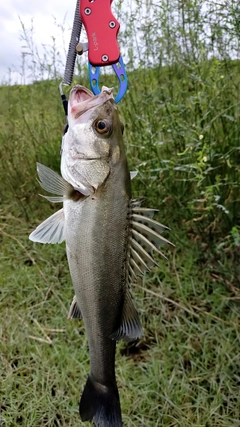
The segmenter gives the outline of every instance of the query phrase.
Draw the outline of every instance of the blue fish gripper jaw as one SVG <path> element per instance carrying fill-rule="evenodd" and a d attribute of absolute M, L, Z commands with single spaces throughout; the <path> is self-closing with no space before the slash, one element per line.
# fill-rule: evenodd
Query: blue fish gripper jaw
<path fill-rule="evenodd" d="M 125 68 L 122 57 L 120 55 L 118 62 L 117 62 L 111 65 L 119 81 L 119 88 L 115 101 L 117 103 L 122 99 L 125 94 L 126 93 L 128 84 L 126 71 Z M 99 86 L 100 70 L 101 66 L 96 66 L 92 65 L 89 61 L 89 65 L 88 67 L 90 83 L 91 89 L 95 96 L 101 93 Z"/>

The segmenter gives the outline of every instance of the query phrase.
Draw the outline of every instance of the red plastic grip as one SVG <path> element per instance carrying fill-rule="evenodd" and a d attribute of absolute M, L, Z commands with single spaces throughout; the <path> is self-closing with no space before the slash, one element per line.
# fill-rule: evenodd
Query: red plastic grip
<path fill-rule="evenodd" d="M 117 35 L 120 27 L 119 23 L 112 13 L 111 8 L 112 0 L 80 0 L 80 16 L 86 30 L 88 39 L 88 58 L 90 63 L 95 66 L 109 65 L 117 62 L 120 56 L 120 52 L 117 40 Z"/>

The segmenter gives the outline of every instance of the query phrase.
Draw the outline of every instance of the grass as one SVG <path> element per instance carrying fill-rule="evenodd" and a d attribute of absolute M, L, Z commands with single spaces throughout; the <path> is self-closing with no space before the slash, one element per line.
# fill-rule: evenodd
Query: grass
<path fill-rule="evenodd" d="M 198 247 L 194 247 L 185 239 L 182 246 L 169 253 L 169 262 L 161 261 L 161 269 L 156 268 L 152 274 L 134 286 L 135 300 L 140 311 L 145 331 L 143 339 L 135 345 L 118 344 L 116 368 L 125 426 L 239 426 L 239 342 L 240 338 L 239 309 L 227 289 L 208 268 L 197 267 L 201 253 Z M 1 284 L 1 398 L 1 427 L 22 425 L 26 427 L 81 425 L 78 413 L 78 399 L 88 373 L 88 354 L 86 337 L 82 322 L 66 320 L 73 292 L 68 272 L 64 245 L 48 246 L 34 245 L 28 241 L 27 235 L 31 227 L 8 214 L 2 225 Z"/>
<path fill-rule="evenodd" d="M 161 266 L 132 287 L 144 328 L 144 337 L 136 344 L 118 344 L 116 368 L 124 423 L 125 427 L 178 427 L 239 427 L 240 411 L 240 326 L 239 322 L 240 282 L 239 251 L 240 242 L 239 201 L 239 125 L 240 61 L 227 60 L 180 61 L 178 57 L 170 66 L 141 69 L 129 74 L 130 90 L 119 107 L 125 126 L 126 149 L 131 170 L 139 170 L 138 176 L 133 180 L 133 196 L 145 198 L 145 206 L 159 208 L 158 220 L 172 228 L 166 236 L 176 245 L 176 250 L 164 249 L 169 261 L 159 260 Z M 0 115 L 0 281 L 1 285 L 0 302 L 1 321 L 0 330 L 0 427 L 36 427 L 79 426 L 78 401 L 88 374 L 89 362 L 86 336 L 82 322 L 66 320 L 73 294 L 64 245 L 42 246 L 29 241 L 28 236 L 35 226 L 53 213 L 55 207 L 38 196 L 40 189 L 36 179 L 35 161 L 39 161 L 54 169 L 59 170 L 61 135 L 64 124 L 64 116 L 58 93 L 58 81 L 49 80 L 26 86 L 0 87 L 2 109 Z M 112 76 L 104 76 L 104 84 L 115 85 Z M 81 84 L 89 85 L 83 77 Z"/>

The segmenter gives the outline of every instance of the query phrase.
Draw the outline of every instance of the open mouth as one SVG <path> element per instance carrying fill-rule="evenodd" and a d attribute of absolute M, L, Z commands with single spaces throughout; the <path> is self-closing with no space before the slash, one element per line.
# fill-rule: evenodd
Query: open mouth
<path fill-rule="evenodd" d="M 90 99 L 94 97 L 93 93 L 91 91 L 84 87 L 79 85 L 75 85 L 71 91 L 70 98 L 70 102 L 72 102 L 72 105 L 79 104 L 77 103 L 83 102 Z"/>
<path fill-rule="evenodd" d="M 69 112 L 76 120 L 85 113 L 93 108 L 97 107 L 97 106 L 102 104 L 111 99 L 114 103 L 114 99 L 112 93 L 112 89 L 110 89 L 103 87 L 102 92 L 98 95 L 94 96 L 92 92 L 86 88 L 80 85 L 75 85 L 72 89 L 70 93 L 69 104 Z"/>

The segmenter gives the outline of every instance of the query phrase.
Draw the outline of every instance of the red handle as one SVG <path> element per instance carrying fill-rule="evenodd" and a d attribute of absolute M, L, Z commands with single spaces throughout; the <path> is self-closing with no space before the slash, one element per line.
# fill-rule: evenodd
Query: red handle
<path fill-rule="evenodd" d="M 112 13 L 111 8 L 112 0 L 80 0 L 80 16 L 86 30 L 88 39 L 88 58 L 90 63 L 95 66 L 109 65 L 117 62 L 120 56 L 120 52 L 117 40 L 117 35 L 120 27 L 119 23 Z"/>

